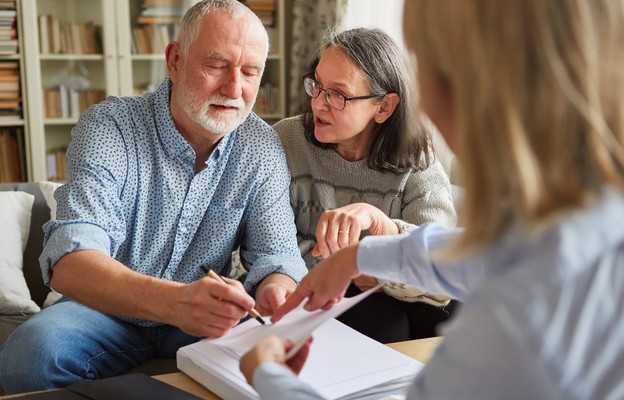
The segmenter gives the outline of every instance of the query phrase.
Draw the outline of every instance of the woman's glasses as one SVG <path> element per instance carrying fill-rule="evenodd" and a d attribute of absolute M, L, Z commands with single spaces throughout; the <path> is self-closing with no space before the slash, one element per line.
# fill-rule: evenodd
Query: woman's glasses
<path fill-rule="evenodd" d="M 311 75 L 305 75 L 303 79 L 304 87 L 306 93 L 313 98 L 316 98 L 320 95 L 321 91 L 325 91 L 325 98 L 330 106 L 338 110 L 344 110 L 347 101 L 369 99 L 381 96 L 379 95 L 372 95 L 352 97 L 348 97 L 333 89 L 325 89 L 321 87 L 320 83 L 315 80 Z"/>

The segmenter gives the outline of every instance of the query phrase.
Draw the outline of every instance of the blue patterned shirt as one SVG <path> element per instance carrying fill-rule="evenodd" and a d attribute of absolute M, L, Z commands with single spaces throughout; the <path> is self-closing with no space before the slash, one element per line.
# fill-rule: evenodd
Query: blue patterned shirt
<path fill-rule="evenodd" d="M 111 97 L 85 112 L 72 132 L 72 140 L 68 148 L 68 181 L 56 191 L 59 219 L 46 223 L 44 249 L 40 259 L 45 283 L 49 282 L 51 268 L 63 255 L 76 250 L 95 249 L 111 256 L 135 271 L 162 279 L 188 283 L 203 277 L 202 266 L 207 266 L 224 275 L 229 273 L 231 252 L 240 245 L 242 258 L 247 262 L 250 271 L 245 282 L 246 291 L 252 292 L 260 281 L 269 274 L 277 272 L 290 276 L 298 282 L 307 271 L 298 249 L 293 215 L 289 201 L 290 176 L 279 138 L 269 125 L 252 113 L 238 129 L 223 137 L 213 151 L 201 172 L 195 172 L 195 152 L 176 128 L 169 109 L 169 91 L 172 84 L 168 77 L 155 92 L 133 97 Z"/>

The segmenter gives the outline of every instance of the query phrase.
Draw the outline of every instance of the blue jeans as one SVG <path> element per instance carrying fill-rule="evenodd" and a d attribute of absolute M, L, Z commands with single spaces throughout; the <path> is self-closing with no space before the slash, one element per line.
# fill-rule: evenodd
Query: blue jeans
<path fill-rule="evenodd" d="M 142 327 L 94 310 L 74 301 L 64 299 L 34 315 L 14 331 L 0 348 L 0 384 L 8 394 L 64 387 L 78 382 L 115 376 L 151 359 L 158 358 L 173 358 L 180 347 L 196 342 L 199 338 L 186 334 L 176 327 L 166 325 L 155 327 Z"/>

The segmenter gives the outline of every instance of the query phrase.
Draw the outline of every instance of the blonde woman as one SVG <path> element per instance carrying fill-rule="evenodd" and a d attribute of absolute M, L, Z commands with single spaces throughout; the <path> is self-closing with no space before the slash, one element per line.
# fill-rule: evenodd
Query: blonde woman
<path fill-rule="evenodd" d="M 620 399 L 624 392 L 624 227 L 624 150 L 622 146 L 624 131 L 624 6 L 623 0 L 526 0 L 509 2 L 414 0 L 405 2 L 404 24 L 408 46 L 417 54 L 423 107 L 461 159 L 465 190 L 463 232 L 457 232 L 454 243 L 442 258 L 429 262 L 419 254 L 425 244 L 440 245 L 452 232 L 427 226 L 406 236 L 371 237 L 338 252 L 311 271 L 273 317 L 274 322 L 308 296 L 307 309 L 327 308 L 340 298 L 348 281 L 362 273 L 405 282 L 434 291 L 442 290 L 463 300 L 462 309 L 447 327 L 444 342 L 410 387 L 409 399 Z M 264 398 L 287 398 L 297 389 L 297 398 L 319 397 L 290 373 L 282 356 L 290 344 L 273 337 L 257 346 L 241 361 L 241 369 Z M 295 372 L 301 368 L 304 352 L 289 362 Z M 380 259 L 384 260 L 385 269 L 376 268 Z"/>

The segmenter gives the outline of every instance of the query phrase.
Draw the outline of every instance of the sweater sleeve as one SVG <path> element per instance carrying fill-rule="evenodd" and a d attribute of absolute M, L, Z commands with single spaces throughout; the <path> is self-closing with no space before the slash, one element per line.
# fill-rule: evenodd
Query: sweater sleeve
<path fill-rule="evenodd" d="M 456 226 L 456 213 L 453 205 L 450 182 L 440 162 L 436 159 L 427 169 L 420 171 L 414 171 L 409 177 L 405 185 L 402 219 L 393 219 L 399 229 L 400 234 L 412 232 L 421 224 L 429 222 L 437 222 L 448 227 Z M 378 280 L 384 285 L 383 289 L 386 294 L 398 300 L 409 302 L 422 302 L 437 306 L 442 306 L 448 303 L 451 297 L 426 292 L 414 287 L 400 283 L 383 280 Z"/>
<path fill-rule="evenodd" d="M 403 223 L 419 225 L 430 222 L 436 222 L 447 227 L 454 227 L 457 221 L 457 217 L 452 198 L 450 181 L 437 157 L 425 170 L 416 170 L 411 173 L 406 183 L 403 195 L 403 208 L 401 214 Z M 414 229 L 407 226 L 398 224 L 401 231 L 400 233 L 407 233 Z"/>

